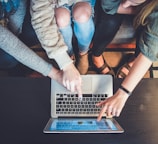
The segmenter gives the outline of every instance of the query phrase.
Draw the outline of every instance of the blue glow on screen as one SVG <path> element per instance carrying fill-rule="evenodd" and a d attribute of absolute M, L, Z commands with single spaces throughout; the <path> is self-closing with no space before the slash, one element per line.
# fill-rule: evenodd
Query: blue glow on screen
<path fill-rule="evenodd" d="M 55 119 L 52 124 L 50 128 L 50 130 L 55 131 L 53 130 L 58 130 L 62 131 L 66 130 L 69 131 L 73 130 L 74 131 L 85 131 L 89 130 L 87 131 L 100 130 L 117 130 L 117 129 L 112 121 L 109 119 L 102 120 L 98 122 L 97 120 L 93 119 Z"/>

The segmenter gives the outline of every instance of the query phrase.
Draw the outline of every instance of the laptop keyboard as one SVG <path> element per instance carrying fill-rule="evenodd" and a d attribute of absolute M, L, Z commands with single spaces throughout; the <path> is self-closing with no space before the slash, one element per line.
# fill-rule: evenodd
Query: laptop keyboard
<path fill-rule="evenodd" d="M 107 94 L 83 94 L 82 101 L 79 101 L 78 99 L 78 95 L 76 94 L 56 94 L 56 114 L 59 115 L 70 115 L 72 116 L 77 114 L 85 116 L 86 115 L 94 115 L 94 114 L 98 115 L 99 111 L 100 111 L 101 107 L 97 107 L 96 104 L 97 103 L 106 99 L 107 98 Z"/>

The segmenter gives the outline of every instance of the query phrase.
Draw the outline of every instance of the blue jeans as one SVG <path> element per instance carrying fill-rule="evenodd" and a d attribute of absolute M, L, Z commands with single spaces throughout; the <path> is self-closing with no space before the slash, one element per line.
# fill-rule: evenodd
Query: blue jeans
<path fill-rule="evenodd" d="M 87 22 L 83 23 L 80 23 L 76 21 L 72 18 L 73 25 L 73 29 L 71 23 L 67 26 L 63 28 L 61 28 L 59 29 L 63 36 L 65 42 L 68 47 L 68 52 L 71 57 L 74 53 L 73 50 L 72 41 L 73 31 L 74 29 L 74 33 L 77 39 L 79 51 L 79 53 L 85 53 L 89 50 L 89 46 L 91 42 L 95 29 L 93 20 L 94 12 L 94 8 L 96 0 L 89 0 L 85 1 L 87 2 L 91 5 L 92 9 L 92 15 Z M 73 6 L 69 7 L 66 5 L 64 6 L 62 6 L 70 10 L 71 12 L 73 8 Z"/>
<path fill-rule="evenodd" d="M 22 0 L 22 2 L 21 0 L 19 6 L 17 10 L 14 14 L 9 16 L 8 20 L 9 20 L 8 26 L 9 30 L 11 30 L 14 34 L 18 36 L 21 32 L 22 30 L 22 26 L 24 19 L 24 18 L 26 11 L 26 0 Z M 0 50 L 0 68 L 2 69 L 6 69 L 14 67 L 18 64 L 18 61 L 13 57 L 7 53 L 5 52 L 1 49 Z M 9 40 L 8 41 L 9 43 Z"/>

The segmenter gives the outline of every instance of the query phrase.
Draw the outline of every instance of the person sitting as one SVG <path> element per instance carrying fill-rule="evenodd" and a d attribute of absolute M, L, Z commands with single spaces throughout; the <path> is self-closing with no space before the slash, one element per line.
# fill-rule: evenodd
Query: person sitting
<path fill-rule="evenodd" d="M 115 74 L 114 70 L 109 66 L 104 58 L 103 54 L 106 48 L 114 39 L 114 38 L 119 30 L 121 25 L 122 25 L 123 21 L 127 19 L 127 18 L 132 21 L 134 16 L 135 11 L 133 10 L 129 17 L 129 12 L 124 14 L 119 12 L 115 12 L 118 10 L 114 9 L 111 10 L 111 6 L 110 3 L 112 2 L 106 2 L 108 1 L 100 0 L 102 1 L 98 1 L 97 6 L 98 11 L 96 11 L 97 15 L 97 20 L 96 27 L 93 39 L 93 44 L 91 49 L 91 53 L 92 57 L 91 57 L 94 70 L 98 73 L 101 74 L 110 74 L 117 77 L 117 74 Z M 106 8 L 104 6 L 105 4 Z M 117 1 L 116 3 L 118 3 Z M 134 31 L 134 28 L 133 29 Z"/>
<path fill-rule="evenodd" d="M 50 59 L 55 59 L 61 69 L 65 68 L 65 67 L 71 63 L 70 56 L 73 60 L 74 56 L 74 53 L 72 45 L 72 39 L 73 31 L 71 25 L 73 20 L 73 25 L 74 33 L 76 37 L 78 42 L 79 52 L 79 61 L 77 65 L 78 70 L 81 74 L 85 74 L 87 72 L 88 68 L 88 52 L 90 43 L 93 36 L 94 30 L 94 25 L 92 17 L 93 13 L 93 8 L 95 4 L 95 0 L 89 0 L 85 1 L 77 0 L 72 1 L 72 0 L 65 1 L 63 0 L 59 1 L 51 0 L 42 0 L 40 1 L 36 0 L 32 0 L 31 7 L 32 24 L 41 43 L 43 48 L 45 49 Z M 69 55 L 70 57 L 67 56 Z"/>
<path fill-rule="evenodd" d="M 59 70 L 54 67 L 49 63 L 44 60 L 40 57 L 34 52 L 25 45 L 17 36 L 21 32 L 24 18 L 26 10 L 26 0 L 21 0 L 23 1 L 17 0 L 7 0 L 3 1 L 1 0 L 0 3 L 0 11 L 1 9 L 0 18 L 1 22 L 3 22 L 0 26 L 0 35 L 1 33 L 0 40 L 0 68 L 7 68 L 14 67 L 18 62 L 18 61 L 30 68 L 44 75 L 54 79 L 71 91 L 77 91 L 80 96 L 82 94 L 81 89 L 81 79 L 79 73 L 75 73 L 76 79 L 74 76 L 73 79 L 65 79 L 64 74 L 66 71 Z"/>
<path fill-rule="evenodd" d="M 22 25 L 24 18 L 26 10 L 26 1 L 25 1 L 22 3 L 19 2 L 19 0 L 12 0 L 14 1 L 9 0 L 3 1 L 5 0 L 0 0 L 0 26 L 3 26 L 7 28 L 14 33 L 14 35 L 18 36 L 21 33 L 22 29 Z M 1 33 L 1 38 L 0 36 L 1 41 L 0 46 L 0 68 L 3 69 L 9 69 L 15 67 L 18 63 L 18 61 L 12 56 L 5 52 L 2 48 L 2 41 L 3 43 L 2 35 L 2 31 Z M 10 39 L 8 39 L 8 44 L 10 41 Z M 2 27 L 1 28 L 2 30 Z"/>
<path fill-rule="evenodd" d="M 82 74 L 86 74 L 88 70 L 89 65 L 88 60 L 88 54 L 89 48 L 94 32 L 94 24 L 93 20 L 94 12 L 95 0 L 89 0 L 79 1 L 73 0 L 75 1 L 69 2 L 67 3 L 63 1 L 63 4 L 58 4 L 57 8 L 55 8 L 55 16 L 57 24 L 66 44 L 68 47 L 68 52 L 70 56 L 73 59 L 75 56 L 74 51 L 76 51 L 78 51 L 74 45 L 74 50 L 73 49 L 72 43 L 73 31 L 78 43 L 79 54 L 79 58 L 77 61 L 77 67 L 81 75 Z M 72 27 L 73 24 L 73 29 Z M 86 33 L 85 31 L 86 29 Z"/>
<path fill-rule="evenodd" d="M 150 67 L 153 61 L 158 61 L 158 26 L 157 28 L 158 22 L 158 0 L 116 0 L 114 1 L 102 0 L 102 5 L 103 9 L 110 13 L 112 11 L 115 13 L 129 14 L 136 10 L 137 10 L 136 17 L 135 15 L 134 22 L 134 28 L 135 26 L 137 32 L 136 41 L 136 57 L 128 74 L 125 78 L 121 84 L 120 88 L 114 93 L 114 95 L 101 102 L 98 103 L 97 106 L 101 106 L 102 108 L 97 119 L 100 120 L 106 111 L 107 115 L 119 116 L 127 100 L 131 94 L 134 89 L 143 77 L 147 71 Z"/>

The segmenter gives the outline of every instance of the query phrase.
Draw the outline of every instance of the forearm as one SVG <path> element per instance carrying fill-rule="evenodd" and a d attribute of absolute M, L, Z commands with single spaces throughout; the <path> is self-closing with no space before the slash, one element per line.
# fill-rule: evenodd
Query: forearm
<path fill-rule="evenodd" d="M 129 90 L 131 93 L 143 77 L 147 71 L 150 67 L 152 63 L 152 61 L 150 60 L 141 53 L 140 53 L 136 59 L 135 62 L 132 67 L 128 75 L 122 83 L 122 87 L 123 86 L 128 90 Z"/>
<path fill-rule="evenodd" d="M 46 76 L 47 76 L 50 71 L 51 71 L 52 67 L 53 66 L 45 61 L 30 49 L 25 45 L 13 34 L 7 29 L 1 26 L 0 27 L 0 35 L 1 33 L 0 40 L 0 48 L 14 57 L 20 62 L 30 68 Z"/>
<path fill-rule="evenodd" d="M 52 3 L 48 0 L 32 0 L 31 7 L 30 12 L 31 10 L 31 20 L 33 27 L 42 46 L 46 51 L 47 54 L 50 59 L 55 59 L 57 62 L 60 68 L 61 69 L 62 69 L 69 64 L 73 62 L 72 61 L 68 55 L 67 52 L 68 47 L 65 45 L 64 40 L 58 29 L 56 22 L 54 13 L 55 3 L 56 2 Z"/>
<path fill-rule="evenodd" d="M 137 9 L 137 7 L 129 7 L 125 8 L 121 5 L 123 4 L 121 3 L 118 8 L 117 13 L 122 14 L 135 14 Z"/>

